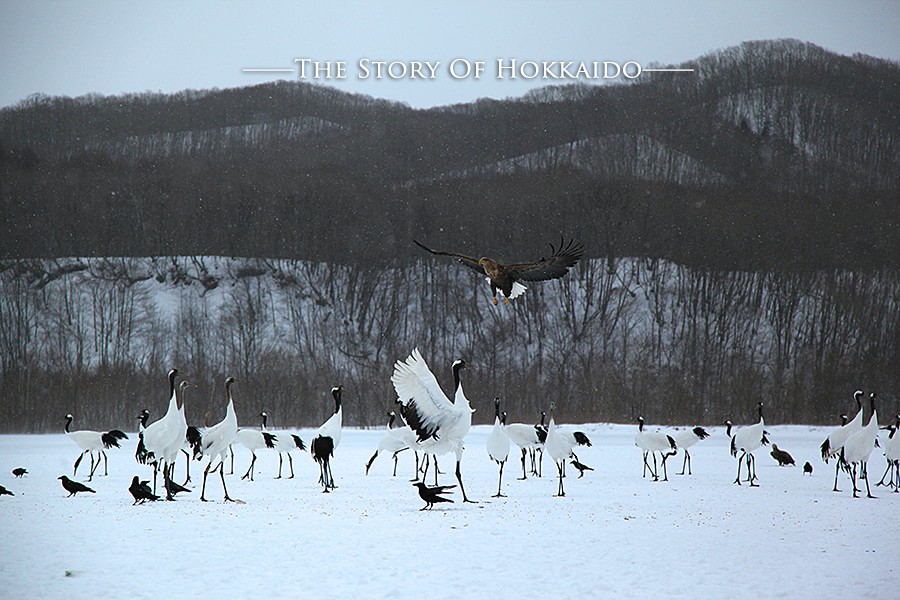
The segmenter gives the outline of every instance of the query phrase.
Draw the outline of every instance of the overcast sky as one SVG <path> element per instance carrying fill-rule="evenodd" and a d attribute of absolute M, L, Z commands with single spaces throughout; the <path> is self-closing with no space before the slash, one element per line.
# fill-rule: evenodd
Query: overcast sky
<path fill-rule="evenodd" d="M 90 93 L 114 93 L 235 87 L 300 76 L 296 58 L 331 61 L 336 76 L 337 61 L 347 61 L 345 79 L 320 79 L 316 82 L 378 97 L 403 101 L 418 108 L 492 97 L 518 96 L 531 87 L 560 82 L 536 77 L 530 81 L 497 79 L 496 59 L 597 61 L 675 64 L 743 41 L 790 37 L 814 43 L 842 54 L 862 53 L 900 61 L 900 0 L 731 2 L 699 0 L 614 2 L 569 0 L 547 1 L 437 1 L 217 2 L 0 0 L 0 106 L 8 106 L 34 93 L 74 96 Z M 365 79 L 357 61 L 364 59 L 402 62 L 393 68 L 399 79 L 375 79 L 373 68 Z M 412 78 L 411 61 L 439 62 L 432 78 Z M 462 67 L 474 65 L 484 60 L 486 70 L 479 79 L 464 76 Z M 282 68 L 290 71 L 278 74 L 247 73 L 247 68 Z M 449 64 L 457 58 L 467 62 L 457 63 L 459 80 L 450 76 Z"/>

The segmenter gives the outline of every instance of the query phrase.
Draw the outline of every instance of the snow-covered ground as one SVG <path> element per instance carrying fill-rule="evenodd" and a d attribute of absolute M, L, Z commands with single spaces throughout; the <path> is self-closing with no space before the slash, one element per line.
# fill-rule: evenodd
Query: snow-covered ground
<path fill-rule="evenodd" d="M 392 477 L 390 456 L 379 456 L 367 477 L 364 468 L 383 431 L 345 430 L 333 464 L 338 490 L 324 495 L 317 484 L 318 468 L 308 455 L 295 456 L 296 479 L 275 481 L 277 454 L 260 451 L 255 482 L 239 480 L 249 461 L 249 452 L 238 448 L 234 475 L 227 478 L 230 494 L 245 504 L 222 503 L 221 483 L 211 478 L 206 493 L 215 502 L 199 502 L 201 467 L 192 463 L 193 491 L 175 501 L 133 506 L 127 487 L 135 473 L 149 479 L 150 469 L 134 462 L 135 435 L 119 450 L 109 451 L 109 475 L 90 482 L 98 493 L 68 498 L 56 477 L 70 473 L 78 449 L 63 435 L 0 435 L 0 483 L 17 495 L 0 497 L 0 597 L 7 598 L 334 598 L 731 598 L 892 598 L 900 568 L 900 495 L 872 487 L 877 499 L 852 499 L 849 481 L 842 475 L 842 493 L 831 492 L 835 469 L 818 458 L 818 446 L 829 429 L 792 426 L 768 426 L 772 441 L 792 453 L 799 466 L 779 468 L 765 449 L 757 454 L 760 488 L 732 485 L 736 468 L 721 427 L 692 449 L 694 476 L 680 477 L 681 455 L 670 460 L 669 483 L 641 479 L 641 452 L 633 445 L 634 425 L 582 425 L 595 444 L 578 452 L 581 461 L 597 469 L 580 480 L 572 467 L 565 481 L 566 497 L 557 499 L 553 463 L 545 456 L 543 479 L 515 480 L 521 474 L 515 449 L 504 475 L 505 498 L 495 499 L 497 468 L 486 456 L 485 443 L 490 427 L 474 427 L 467 438 L 462 470 L 467 493 L 477 504 L 442 504 L 427 512 L 409 480 L 413 472 L 413 455 L 402 453 L 397 477 Z M 874 487 L 885 467 L 880 449 L 869 459 Z M 452 483 L 452 459 L 443 459 L 441 483 Z M 816 467 L 812 477 L 802 475 L 802 464 L 808 460 Z M 10 470 L 23 465 L 30 473 L 16 480 Z M 307 442 L 311 432 L 299 431 Z"/>

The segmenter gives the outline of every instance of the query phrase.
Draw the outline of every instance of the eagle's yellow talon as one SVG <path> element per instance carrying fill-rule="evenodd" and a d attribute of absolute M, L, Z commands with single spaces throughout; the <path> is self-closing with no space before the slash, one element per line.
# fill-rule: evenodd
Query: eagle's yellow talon
<path fill-rule="evenodd" d="M 496 297 L 494 297 L 492 301 L 495 306 L 498 304 L 498 301 Z"/>
<path fill-rule="evenodd" d="M 508 305 L 509 303 L 509 299 L 506 297 L 504 297 L 504 305 Z"/>

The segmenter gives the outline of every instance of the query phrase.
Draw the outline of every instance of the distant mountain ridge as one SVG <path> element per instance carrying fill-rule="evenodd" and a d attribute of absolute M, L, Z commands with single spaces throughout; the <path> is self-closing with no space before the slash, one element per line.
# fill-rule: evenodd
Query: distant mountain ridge
<path fill-rule="evenodd" d="M 693 75 L 645 74 L 635 83 L 604 86 L 567 85 L 537 90 L 517 99 L 479 101 L 425 110 L 301 82 L 280 82 L 235 89 L 70 98 L 35 97 L 0 112 L 0 190 L 5 221 L 0 256 L 211 254 L 290 257 L 340 261 L 387 260 L 407 250 L 410 234 L 435 237 L 479 247 L 502 245 L 522 253 L 533 246 L 526 239 L 561 231 L 598 240 L 589 253 L 663 256 L 685 262 L 744 268 L 845 266 L 896 263 L 897 192 L 900 184 L 900 65 L 864 56 L 843 57 L 793 39 L 745 43 L 687 62 Z M 593 222 L 619 223 L 615 233 Z"/>

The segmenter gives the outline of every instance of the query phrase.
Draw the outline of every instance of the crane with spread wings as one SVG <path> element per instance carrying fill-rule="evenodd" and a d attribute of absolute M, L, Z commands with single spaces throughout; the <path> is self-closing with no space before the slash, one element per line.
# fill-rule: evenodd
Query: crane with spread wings
<path fill-rule="evenodd" d="M 547 258 L 542 258 L 534 262 L 502 264 L 489 257 L 476 258 L 453 252 L 437 251 L 429 248 L 414 239 L 415 244 L 433 255 L 454 257 L 462 264 L 486 276 L 493 295 L 493 305 L 498 304 L 497 291 L 501 291 L 504 297 L 504 304 L 508 304 L 510 299 L 515 299 L 527 289 L 520 281 L 544 281 L 563 277 L 584 255 L 584 249 L 582 243 L 571 240 L 566 244 L 562 239 L 558 247 L 551 246 L 552 254 Z"/>

